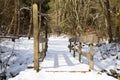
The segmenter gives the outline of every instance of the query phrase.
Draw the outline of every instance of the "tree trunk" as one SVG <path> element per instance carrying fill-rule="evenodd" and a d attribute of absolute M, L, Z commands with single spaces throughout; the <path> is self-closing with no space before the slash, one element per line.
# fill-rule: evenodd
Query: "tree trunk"
<path fill-rule="evenodd" d="M 27 35 L 28 37 L 28 39 L 30 39 L 32 31 L 32 24 L 33 20 L 32 15 L 33 14 L 31 9 L 30 13 L 31 13 L 30 19 L 29 30 Z"/>
<path fill-rule="evenodd" d="M 45 40 L 46 38 L 45 45 L 45 57 L 46 55 L 46 54 L 48 46 L 48 26 L 46 21 L 45 32 Z"/>
<path fill-rule="evenodd" d="M 17 25 L 18 27 L 17 32 L 17 36 L 19 36 L 20 30 L 20 1 L 18 0 L 17 1 L 18 10 L 17 8 L 18 14 L 18 18 L 17 19 L 18 23 Z"/>
<path fill-rule="evenodd" d="M 38 22 L 39 26 L 39 34 L 40 34 L 41 22 L 41 0 L 39 0 L 39 24 Z"/>
<path fill-rule="evenodd" d="M 7 28 L 6 31 L 4 35 L 5 36 L 9 35 L 10 32 L 14 21 L 14 16 L 13 16 L 10 24 Z"/>
<path fill-rule="evenodd" d="M 16 36 L 16 34 L 17 30 L 16 32 L 17 26 L 17 2 L 18 1 L 14 0 L 15 9 L 14 14 L 14 36 Z"/>
<path fill-rule="evenodd" d="M 106 11 L 106 16 L 108 27 L 108 32 L 109 38 L 109 42 L 112 42 L 113 41 L 112 36 L 113 38 L 112 31 L 112 24 L 110 23 L 112 23 L 111 19 L 110 10 L 110 4 L 109 0 L 105 0 L 104 5 L 105 3 Z"/>

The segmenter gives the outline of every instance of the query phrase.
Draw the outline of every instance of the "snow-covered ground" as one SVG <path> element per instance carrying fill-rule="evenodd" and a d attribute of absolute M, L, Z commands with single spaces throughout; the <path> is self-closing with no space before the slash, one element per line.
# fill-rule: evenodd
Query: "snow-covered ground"
<path fill-rule="evenodd" d="M 17 75 L 18 75 L 19 72 L 26 69 L 28 64 L 32 64 L 33 62 L 33 39 L 29 40 L 26 38 L 19 38 L 21 39 L 17 39 L 16 42 L 12 42 L 11 39 L 2 39 L 0 43 L 0 62 L 1 60 L 0 67 L 0 80 L 1 80 L 1 77 L 5 77 L 6 74 L 7 76 L 7 80 L 9 77 L 13 77 Z M 4 74 L 5 72 L 5 76 Z"/>
<path fill-rule="evenodd" d="M 27 69 L 28 64 L 29 65 L 33 65 L 33 39 L 28 40 L 27 38 L 21 38 L 17 40 L 15 41 L 17 42 L 11 42 L 11 40 L 2 40 L 0 44 L 0 75 L 3 75 L 2 72 L 7 72 L 5 73 L 7 76 L 7 80 L 49 80 L 117 80 L 117 79 L 107 75 L 106 72 L 101 72 L 99 71 L 106 70 L 109 72 L 110 69 L 118 70 L 116 69 L 120 67 L 119 65 L 120 61 L 119 58 L 118 60 L 120 52 L 119 45 L 114 43 L 110 44 L 103 44 L 102 46 L 94 48 L 94 70 L 93 70 L 89 72 L 89 68 L 88 61 L 85 57 L 82 57 L 82 62 L 81 64 L 78 60 L 77 53 L 76 54 L 76 58 L 74 58 L 72 57 L 72 53 L 70 53 L 68 47 L 69 43 L 68 42 L 68 38 L 61 36 L 63 37 L 51 37 L 49 38 L 47 55 L 46 56 L 43 62 L 40 62 L 40 69 L 42 69 L 38 72 L 32 69 Z M 85 50 L 87 51 L 89 50 L 87 46 L 86 45 L 82 47 L 85 52 Z M 8 66 L 5 68 L 3 67 Z"/>

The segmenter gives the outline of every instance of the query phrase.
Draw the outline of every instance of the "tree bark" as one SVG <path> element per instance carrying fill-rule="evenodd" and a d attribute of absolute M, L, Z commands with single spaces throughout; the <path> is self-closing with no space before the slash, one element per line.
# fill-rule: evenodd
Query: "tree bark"
<path fill-rule="evenodd" d="M 41 0 L 39 0 L 39 24 L 38 22 L 39 26 L 39 34 L 40 34 L 41 22 Z"/>
<path fill-rule="evenodd" d="M 31 13 L 30 19 L 29 30 L 27 35 L 28 37 L 28 39 L 30 39 L 32 31 L 32 24 L 33 20 L 32 16 L 33 14 L 31 9 L 30 13 Z"/>
<path fill-rule="evenodd" d="M 16 31 L 17 27 L 17 2 L 18 1 L 14 0 L 15 7 L 14 16 L 14 36 L 16 36 L 16 35 L 17 29 Z"/>
<path fill-rule="evenodd" d="M 112 23 L 111 19 L 110 10 L 110 4 L 109 0 L 105 0 L 104 5 L 105 3 L 106 11 L 106 16 L 108 27 L 107 25 L 108 29 L 109 41 L 110 42 L 112 42 L 113 41 L 112 36 L 113 38 L 112 29 L 112 24 L 110 23 Z"/>
<path fill-rule="evenodd" d="M 17 36 L 19 36 L 20 30 L 20 2 L 21 1 L 17 0 L 17 7 L 18 5 L 17 12 L 18 13 L 17 24 L 18 28 L 17 29 Z"/>

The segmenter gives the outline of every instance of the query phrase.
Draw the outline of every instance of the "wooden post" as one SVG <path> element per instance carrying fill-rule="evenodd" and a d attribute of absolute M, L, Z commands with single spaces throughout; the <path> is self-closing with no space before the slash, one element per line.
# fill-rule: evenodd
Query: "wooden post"
<path fill-rule="evenodd" d="M 76 48 L 76 41 L 74 41 L 74 49 L 76 49 L 75 46 Z M 73 52 L 73 57 L 75 57 L 75 50 Z"/>
<path fill-rule="evenodd" d="M 45 32 L 45 40 L 46 38 L 45 45 L 45 57 L 46 55 L 46 54 L 48 46 L 48 25 L 46 21 Z"/>
<path fill-rule="evenodd" d="M 90 69 L 91 71 L 94 67 L 93 54 L 93 44 L 90 44 L 89 48 L 90 46 L 90 62 L 89 63 Z"/>
<path fill-rule="evenodd" d="M 79 44 L 79 62 L 81 62 L 81 55 L 82 51 L 81 50 L 82 46 L 81 45 L 81 41 Z"/>
<path fill-rule="evenodd" d="M 71 54 L 71 48 L 72 46 L 71 47 L 71 43 L 72 45 L 71 40 L 69 40 L 70 45 L 69 49 Z"/>
<path fill-rule="evenodd" d="M 37 4 L 33 4 L 33 29 L 34 43 L 34 68 L 38 73 L 39 69 L 39 34 L 38 29 L 39 31 L 38 20 L 38 8 Z"/>
<path fill-rule="evenodd" d="M 45 42 L 43 42 L 42 45 L 42 62 L 44 60 L 45 56 Z"/>

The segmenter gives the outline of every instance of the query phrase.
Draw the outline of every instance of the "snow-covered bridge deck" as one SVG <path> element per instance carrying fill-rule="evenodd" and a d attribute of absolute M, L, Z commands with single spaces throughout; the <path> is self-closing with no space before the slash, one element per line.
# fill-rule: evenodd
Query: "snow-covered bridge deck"
<path fill-rule="evenodd" d="M 85 71 L 89 71 L 89 66 L 84 64 L 81 64 L 77 59 L 73 58 L 71 54 L 69 52 L 68 46 L 69 42 L 68 44 L 68 39 L 64 38 L 66 39 L 62 39 L 56 38 L 58 39 L 52 38 L 54 39 L 50 38 L 50 40 L 48 44 L 49 44 L 48 49 L 48 51 L 45 59 L 42 63 L 41 66 L 42 68 L 40 69 L 44 69 L 48 72 L 53 72 L 51 71 L 56 72 L 68 72 L 66 71 L 71 72 L 77 71 L 75 72 Z"/>
<path fill-rule="evenodd" d="M 48 47 L 48 51 L 44 60 L 44 61 L 40 63 L 40 68 L 42 69 L 38 72 L 34 71 L 36 70 L 30 69 L 26 69 L 25 71 L 21 71 L 19 75 L 14 78 L 8 80 L 117 80 L 115 79 L 114 78 L 109 76 L 104 73 L 102 74 L 98 74 L 98 72 L 94 71 L 88 72 L 89 70 L 89 65 L 80 63 L 77 59 L 72 57 L 72 54 L 69 53 L 68 44 L 69 44 L 68 42 L 68 38 L 58 37 L 60 38 L 57 38 L 53 37 L 49 38 Z"/>

